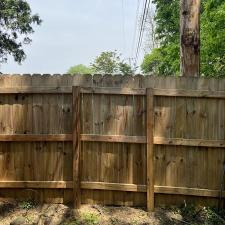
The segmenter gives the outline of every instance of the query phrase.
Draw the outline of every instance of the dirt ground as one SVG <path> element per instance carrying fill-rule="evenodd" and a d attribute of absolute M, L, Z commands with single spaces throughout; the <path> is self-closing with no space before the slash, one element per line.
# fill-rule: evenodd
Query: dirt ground
<path fill-rule="evenodd" d="M 155 225 L 189 224 L 196 225 L 220 225 L 225 224 L 225 215 L 224 211 L 220 211 L 220 212 L 204 207 L 184 206 L 180 208 L 156 208 L 155 212 L 149 213 L 144 210 L 146 209 L 126 207 L 107 207 L 92 205 L 83 205 L 79 211 L 75 212 L 71 207 L 61 204 L 51 204 L 37 205 L 32 202 L 0 202 L 0 225 L 99 225 L 150 225 L 148 224 Z"/>

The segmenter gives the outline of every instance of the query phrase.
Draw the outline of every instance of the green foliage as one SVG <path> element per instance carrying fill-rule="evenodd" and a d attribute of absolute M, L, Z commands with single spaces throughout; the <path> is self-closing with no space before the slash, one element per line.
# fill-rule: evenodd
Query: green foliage
<path fill-rule="evenodd" d="M 178 51 L 179 53 L 179 48 L 178 44 L 172 44 L 164 47 L 155 48 L 151 53 L 146 55 L 143 62 L 141 66 L 142 71 L 146 74 L 161 75 L 167 76 L 170 75 L 175 75 L 179 74 L 179 57 L 177 57 Z M 172 57 L 175 60 L 171 60 Z"/>
<path fill-rule="evenodd" d="M 86 66 L 82 64 L 78 64 L 80 65 L 76 65 L 70 68 L 67 73 L 72 74 L 94 74 L 95 72 L 95 70 L 93 68 Z"/>
<path fill-rule="evenodd" d="M 186 223 L 196 225 L 200 224 L 205 225 L 221 225 L 225 224 L 225 211 L 223 210 L 219 210 L 215 208 L 208 207 L 204 207 L 192 205 L 188 205 L 184 204 L 181 208 L 176 208 L 175 211 L 177 213 L 181 215 L 183 215 L 182 216 L 186 222 Z"/>
<path fill-rule="evenodd" d="M 19 203 L 19 208 L 28 210 L 35 207 L 35 203 L 32 201 L 24 201 Z"/>
<path fill-rule="evenodd" d="M 92 66 L 98 73 L 102 73 L 111 74 L 117 73 L 118 69 L 118 65 L 120 58 L 117 54 L 116 52 L 103 52 L 99 55 L 101 56 L 96 57 L 96 58 Z"/>
<path fill-rule="evenodd" d="M 100 219 L 98 215 L 93 213 L 87 212 L 86 213 L 82 213 L 79 217 L 80 218 L 72 218 L 68 221 L 63 223 L 62 225 L 78 225 L 82 224 L 89 225 L 95 225 L 99 224 Z"/>
<path fill-rule="evenodd" d="M 25 44 L 29 44 L 32 40 L 27 36 L 34 32 L 32 25 L 34 24 L 41 25 L 41 19 L 37 14 L 33 15 L 30 7 L 26 0 L 1 0 L 0 3 L 0 62 L 6 62 L 8 55 L 12 55 L 16 62 L 20 63 L 24 60 L 26 56 L 22 46 Z"/>
<path fill-rule="evenodd" d="M 225 0 L 204 0 L 203 3 L 204 12 L 201 17 L 201 47 L 202 45 L 201 52 L 201 71 L 202 75 L 207 76 L 225 77 Z"/>
<path fill-rule="evenodd" d="M 81 216 L 81 220 L 82 220 L 84 224 L 90 225 L 94 225 L 99 224 L 99 219 L 98 215 L 93 213 L 90 213 L 86 212 L 88 213 L 83 213 Z"/>
<path fill-rule="evenodd" d="M 132 70 L 131 66 L 124 62 L 121 62 L 118 64 L 120 73 L 124 75 L 132 75 L 134 71 Z"/>
<path fill-rule="evenodd" d="M 213 224 L 217 225 L 221 225 L 225 224 L 225 212 L 224 210 L 218 211 L 218 210 L 207 207 L 203 207 L 202 212 L 205 216 L 205 221 L 204 225 L 212 225 L 210 224 L 215 225 Z"/>
<path fill-rule="evenodd" d="M 116 51 L 112 52 L 108 51 L 110 52 L 103 52 L 97 57 L 96 58 L 93 64 L 91 64 L 92 68 L 98 73 L 105 74 L 115 74 L 119 73 L 125 75 L 131 74 L 135 71 L 132 70 L 131 66 L 126 63 L 122 60 L 120 59 L 120 55 L 118 55 Z"/>
<path fill-rule="evenodd" d="M 156 14 L 155 18 L 156 24 L 156 34 L 161 47 L 155 49 L 150 53 L 146 55 L 141 66 L 142 71 L 146 74 L 167 75 L 179 75 L 180 71 L 179 38 L 179 0 L 155 0 L 156 8 Z M 225 77 L 225 26 L 224 28 L 225 20 L 225 4 L 224 0 L 203 0 L 201 7 L 201 68 L 201 75 L 211 77 Z"/>
<path fill-rule="evenodd" d="M 156 6 L 156 14 L 155 18 L 156 24 L 156 32 L 157 38 L 160 42 L 161 44 L 165 45 L 172 42 L 177 42 L 178 39 L 179 41 L 179 0 L 166 0 L 168 1 L 162 0 L 155 0 L 153 1 Z"/>

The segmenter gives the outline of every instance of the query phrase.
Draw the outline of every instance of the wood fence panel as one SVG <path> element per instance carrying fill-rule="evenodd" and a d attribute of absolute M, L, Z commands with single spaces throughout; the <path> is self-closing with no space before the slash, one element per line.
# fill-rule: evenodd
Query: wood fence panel
<path fill-rule="evenodd" d="M 81 199 L 82 203 L 146 206 L 147 198 L 146 186 L 147 174 L 146 128 L 147 124 L 146 88 L 155 88 L 154 105 L 154 146 L 155 204 L 171 204 L 180 203 L 184 200 L 195 202 L 217 203 L 215 199 L 220 187 L 222 170 L 225 159 L 224 151 L 225 103 L 224 95 L 225 87 L 225 80 L 208 79 L 200 78 L 140 76 L 82 75 L 39 75 L 34 76 L 26 75 L 0 75 L 0 84 L 0 197 L 34 198 L 46 202 L 67 202 L 74 198 L 72 186 L 46 188 L 46 184 L 41 182 L 72 182 L 73 178 L 72 115 L 72 86 L 81 86 L 85 92 L 81 96 L 81 133 L 91 135 L 109 135 L 107 136 L 82 136 L 80 160 L 81 168 L 81 182 L 89 182 L 88 186 L 84 183 L 81 192 Z M 41 186 L 33 191 L 28 190 L 31 184 L 25 184 L 24 188 L 15 189 L 18 183 L 5 183 L 5 188 L 3 182 L 14 182 L 24 182 L 40 181 Z M 101 94 L 91 93 L 97 86 Z M 194 195 L 200 195 L 205 197 L 198 197 Z M 137 186 L 137 191 L 133 191 Z"/>

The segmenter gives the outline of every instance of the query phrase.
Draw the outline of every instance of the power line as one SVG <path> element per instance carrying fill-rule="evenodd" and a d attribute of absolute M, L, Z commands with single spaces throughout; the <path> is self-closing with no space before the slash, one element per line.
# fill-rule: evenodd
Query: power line
<path fill-rule="evenodd" d="M 139 56 L 140 50 L 142 43 L 143 36 L 144 32 L 144 26 L 147 19 L 147 16 L 149 9 L 151 1 L 149 0 L 145 0 L 144 7 L 143 6 L 143 11 L 141 19 L 141 25 L 139 35 L 137 46 L 135 57 L 135 64 L 136 66 L 137 62 Z"/>
<path fill-rule="evenodd" d="M 138 21 L 139 13 L 140 5 L 141 1 L 139 0 L 137 2 L 136 14 L 135 21 L 134 31 L 133 38 L 132 42 L 131 55 L 134 55 L 135 42 L 136 40 L 138 25 Z"/>
<path fill-rule="evenodd" d="M 123 42 L 123 52 L 125 53 L 126 48 L 126 44 L 125 29 L 125 2 L 124 1 L 126 0 L 121 0 L 122 6 L 122 28 Z"/>
<path fill-rule="evenodd" d="M 138 43 L 135 57 L 135 63 L 136 65 L 139 56 L 141 45 L 142 47 L 142 43 L 144 31 L 144 26 L 146 21 L 148 10 L 150 3 L 150 1 L 146 0 L 145 3 L 143 12 L 141 26 L 140 30 Z"/>
<path fill-rule="evenodd" d="M 142 2 L 145 4 L 143 4 L 143 8 L 142 12 L 143 11 L 141 19 L 141 24 L 139 32 L 137 46 L 135 56 L 135 64 L 136 64 L 138 52 L 139 52 L 139 48 L 142 34 L 143 28 L 144 19 L 146 11 L 147 4 L 147 0 L 144 1 L 146 2 Z"/>

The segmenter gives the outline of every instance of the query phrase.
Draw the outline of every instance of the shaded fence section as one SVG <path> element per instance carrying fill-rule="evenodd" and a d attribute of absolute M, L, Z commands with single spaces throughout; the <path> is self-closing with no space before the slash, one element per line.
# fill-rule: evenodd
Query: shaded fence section
<path fill-rule="evenodd" d="M 135 76 L 75 76 L 63 75 L 7 76 L 0 76 L 0 198 L 32 198 L 45 202 L 65 203 L 70 202 L 81 203 L 146 206 L 150 209 L 155 205 L 180 204 L 185 200 L 189 202 L 202 202 L 215 205 L 220 194 L 220 187 L 225 157 L 224 151 L 225 143 L 225 80 L 186 78 L 166 78 Z M 80 86 L 78 91 L 79 95 L 72 96 L 72 86 Z"/>

